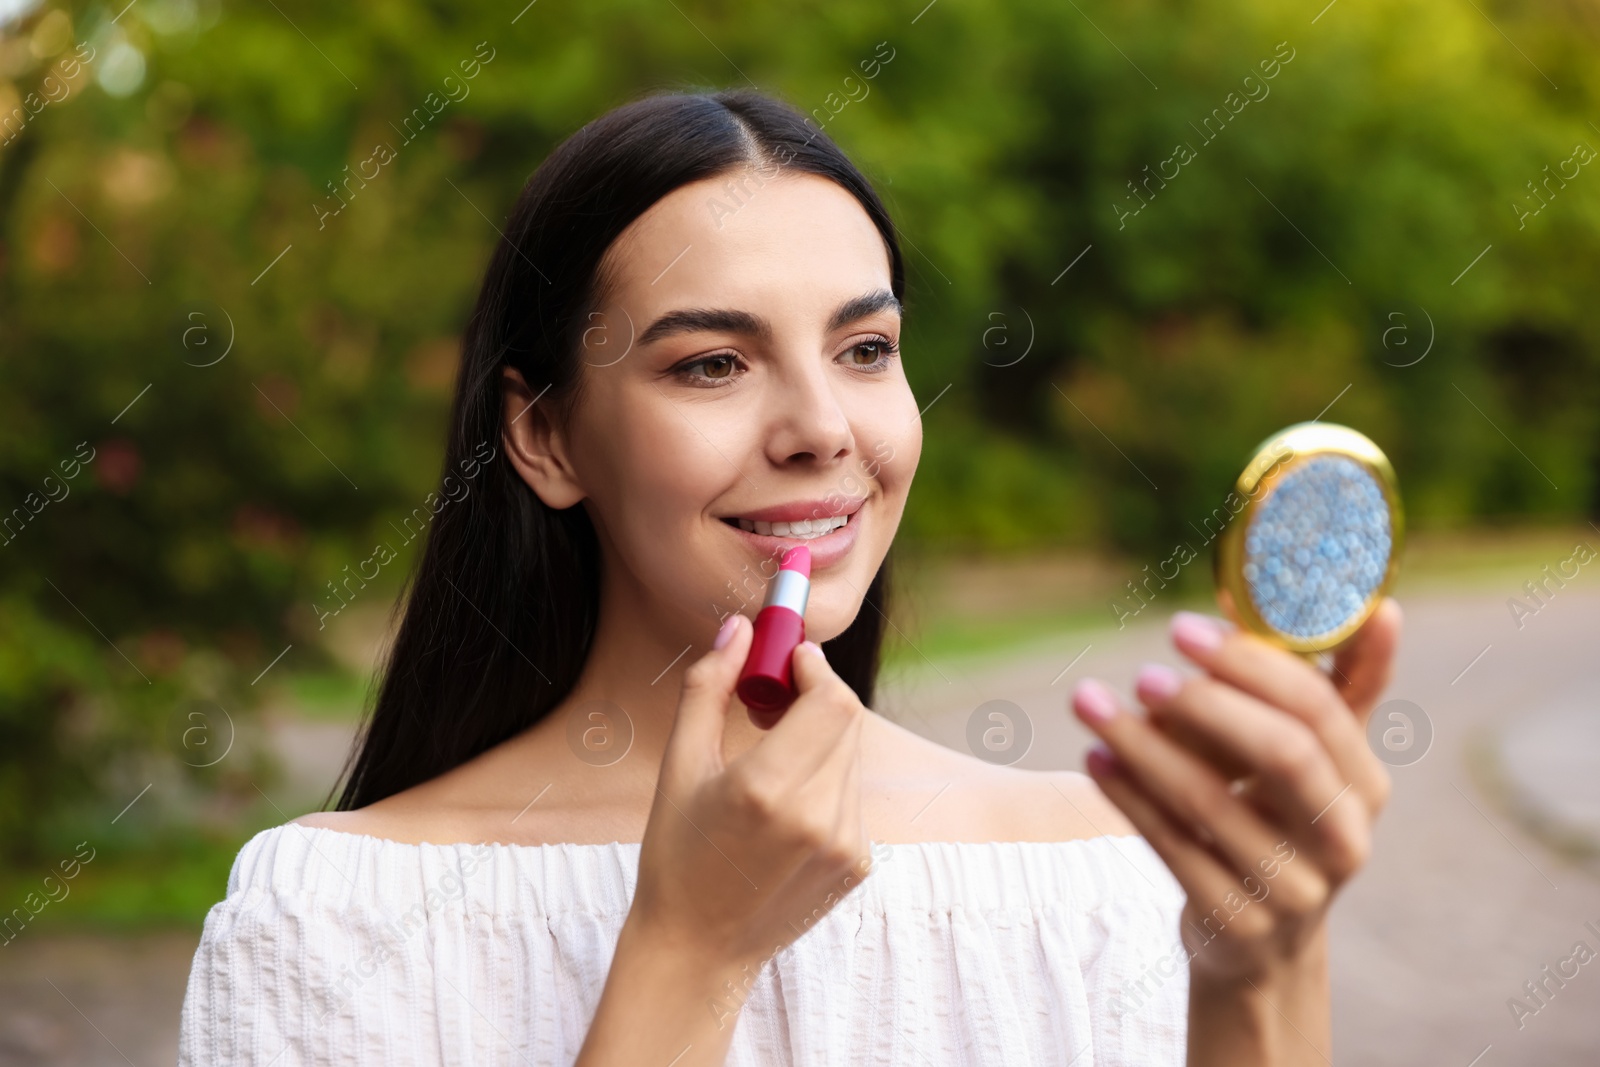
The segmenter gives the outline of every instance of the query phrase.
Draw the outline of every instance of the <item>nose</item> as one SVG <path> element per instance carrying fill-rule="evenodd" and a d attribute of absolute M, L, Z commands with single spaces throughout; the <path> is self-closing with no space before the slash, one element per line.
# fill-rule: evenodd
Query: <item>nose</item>
<path fill-rule="evenodd" d="M 767 448 L 770 460 L 777 466 L 808 461 L 820 466 L 844 458 L 854 450 L 854 438 L 850 421 L 828 373 L 830 368 L 814 360 L 806 360 L 803 367 L 791 365 L 773 378 L 774 389 L 765 400 L 771 412 Z"/>

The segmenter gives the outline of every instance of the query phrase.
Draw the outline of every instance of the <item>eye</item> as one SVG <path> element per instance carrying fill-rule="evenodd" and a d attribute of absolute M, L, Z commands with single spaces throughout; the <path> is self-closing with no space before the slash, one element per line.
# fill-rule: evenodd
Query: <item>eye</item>
<path fill-rule="evenodd" d="M 731 380 L 735 375 L 739 358 L 734 353 L 720 353 L 695 359 L 675 367 L 672 372 L 679 379 L 697 387 L 719 387 L 719 383 Z M 705 374 L 694 373 L 697 368 L 705 368 Z"/>
<path fill-rule="evenodd" d="M 899 351 L 899 344 L 884 337 L 878 336 L 852 345 L 844 354 L 847 365 L 860 369 L 876 372 L 887 370 L 890 364 Z M 857 358 L 864 354 L 870 357 L 863 362 Z"/>

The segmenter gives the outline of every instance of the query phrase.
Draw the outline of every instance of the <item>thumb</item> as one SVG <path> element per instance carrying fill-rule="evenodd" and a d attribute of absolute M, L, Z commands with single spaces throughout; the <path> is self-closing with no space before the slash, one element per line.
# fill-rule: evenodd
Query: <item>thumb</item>
<path fill-rule="evenodd" d="M 1382 604 L 1349 641 L 1335 653 L 1333 681 L 1336 687 L 1363 726 L 1393 675 L 1395 654 L 1401 630 L 1401 610 L 1393 597 L 1387 597 Z"/>
<path fill-rule="evenodd" d="M 724 725 L 736 683 L 752 642 L 752 624 L 743 614 L 733 613 L 725 620 L 717 639 L 723 642 L 721 648 L 715 647 L 685 669 L 675 723 L 667 743 L 666 760 L 670 763 L 688 758 L 697 766 L 715 766 L 720 757 Z"/>
<path fill-rule="evenodd" d="M 803 695 L 837 677 L 822 648 L 815 641 L 805 640 L 794 649 L 791 661 L 791 674 L 797 695 Z"/>

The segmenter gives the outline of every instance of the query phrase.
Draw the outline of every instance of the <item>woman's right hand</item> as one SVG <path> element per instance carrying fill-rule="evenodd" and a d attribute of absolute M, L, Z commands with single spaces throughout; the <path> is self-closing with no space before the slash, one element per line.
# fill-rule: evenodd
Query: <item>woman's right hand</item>
<path fill-rule="evenodd" d="M 700 1067 L 724 1063 L 740 1010 L 762 964 L 821 919 L 870 872 L 871 858 L 860 801 L 860 735 L 867 711 L 814 643 L 805 643 L 793 654 L 792 669 L 799 696 L 776 725 L 731 764 L 723 760 L 723 734 L 737 679 L 751 644 L 752 626 L 742 615 L 732 615 L 712 651 L 688 668 L 643 838 L 632 908 L 622 926 L 608 977 L 577 1064 L 582 1067 L 656 1063 Z"/>
<path fill-rule="evenodd" d="M 755 745 L 728 764 L 723 760 L 723 734 L 736 683 L 752 641 L 752 623 L 735 613 L 718 636 L 724 642 L 688 668 L 641 847 L 637 886 L 628 922 L 651 940 L 706 956 L 711 966 L 747 969 L 750 974 L 830 911 L 870 870 L 870 850 L 860 800 L 860 736 L 867 712 L 852 689 L 834 672 L 817 644 L 805 641 L 793 654 L 792 669 L 798 696 L 779 722 Z"/>

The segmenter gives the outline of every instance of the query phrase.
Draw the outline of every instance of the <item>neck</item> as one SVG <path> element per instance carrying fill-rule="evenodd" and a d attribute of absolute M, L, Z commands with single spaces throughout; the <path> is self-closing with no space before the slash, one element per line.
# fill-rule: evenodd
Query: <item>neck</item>
<path fill-rule="evenodd" d="M 701 614 L 652 599 L 647 591 L 628 578 L 611 578 L 625 569 L 608 565 L 603 571 L 599 623 L 584 668 L 571 693 L 551 714 L 565 732 L 573 715 L 596 729 L 589 737 L 602 748 L 596 753 L 590 745 L 589 759 L 604 761 L 605 729 L 617 729 L 623 739 L 632 731 L 631 747 L 617 766 L 630 765 L 636 775 L 646 772 L 652 789 L 675 719 L 685 670 L 710 650 L 721 620 L 707 612 Z M 732 760 L 758 742 L 763 732 L 752 724 L 736 697 L 730 697 L 723 747 L 724 760 Z M 625 720 L 610 726 L 593 717 L 595 712 Z"/>

